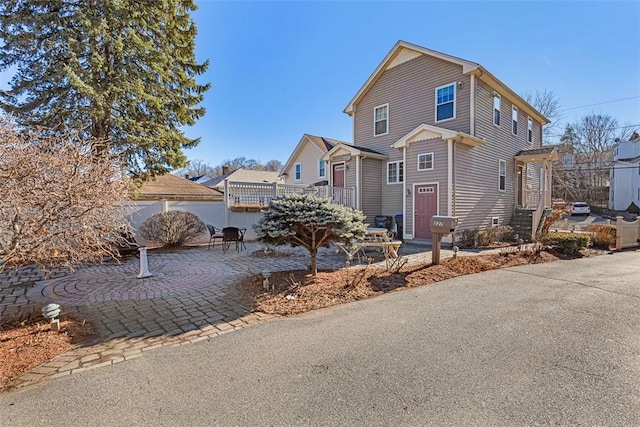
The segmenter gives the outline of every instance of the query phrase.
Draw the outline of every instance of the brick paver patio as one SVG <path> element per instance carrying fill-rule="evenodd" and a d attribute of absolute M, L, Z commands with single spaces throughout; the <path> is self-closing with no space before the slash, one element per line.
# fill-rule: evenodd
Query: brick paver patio
<path fill-rule="evenodd" d="M 18 310 L 30 307 L 40 308 L 47 303 L 55 302 L 61 305 L 64 312 L 89 321 L 98 337 L 95 343 L 75 348 L 23 376 L 26 384 L 108 365 L 141 356 L 146 351 L 163 346 L 175 346 L 193 343 L 277 318 L 263 313 L 253 313 L 239 303 L 236 285 L 242 278 L 265 270 L 280 271 L 306 268 L 310 262 L 308 252 L 302 249 L 285 248 L 281 251 L 292 252 L 299 256 L 281 258 L 275 257 L 259 257 L 251 254 L 261 249 L 260 244 L 248 242 L 246 250 L 238 253 L 233 250 L 223 253 L 219 246 L 209 250 L 203 247 L 172 251 L 150 251 L 148 259 L 152 278 L 138 279 L 139 261 L 136 256 L 119 263 L 111 263 L 83 267 L 72 273 L 54 272 L 54 277 L 45 281 L 37 270 L 18 276 L 0 276 L 0 318 Z M 323 270 L 344 267 L 345 255 L 332 249 L 321 249 L 318 258 L 318 267 Z M 411 255 L 414 263 L 424 261 L 424 254 Z"/>

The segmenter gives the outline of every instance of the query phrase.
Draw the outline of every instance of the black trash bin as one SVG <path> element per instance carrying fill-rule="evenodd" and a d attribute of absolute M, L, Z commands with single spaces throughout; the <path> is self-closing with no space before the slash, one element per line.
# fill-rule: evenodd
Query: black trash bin
<path fill-rule="evenodd" d="M 396 239 L 403 240 L 403 215 L 401 214 L 396 214 L 394 218 L 395 219 L 396 229 L 397 230 L 396 235 Z"/>
<path fill-rule="evenodd" d="M 390 231 L 392 230 L 392 222 L 393 218 L 390 216 L 384 216 L 378 215 L 380 216 L 375 216 L 374 220 L 374 224 L 376 228 L 384 228 Z"/>

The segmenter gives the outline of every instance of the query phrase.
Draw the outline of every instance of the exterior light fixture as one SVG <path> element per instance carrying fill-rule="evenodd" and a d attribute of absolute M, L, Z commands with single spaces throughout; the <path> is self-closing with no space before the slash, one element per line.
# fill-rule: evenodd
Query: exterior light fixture
<path fill-rule="evenodd" d="M 45 318 L 50 320 L 50 326 L 52 330 L 56 331 L 60 331 L 60 323 L 58 318 L 57 318 L 60 314 L 61 310 L 60 309 L 60 305 L 54 303 L 50 303 L 45 306 L 41 309 L 42 314 Z"/>

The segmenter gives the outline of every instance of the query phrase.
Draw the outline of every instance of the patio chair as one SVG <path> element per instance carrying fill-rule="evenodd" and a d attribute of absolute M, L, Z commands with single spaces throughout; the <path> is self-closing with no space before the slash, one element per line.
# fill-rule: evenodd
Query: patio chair
<path fill-rule="evenodd" d="M 210 224 L 207 224 L 206 226 L 209 232 L 210 236 L 208 248 L 209 250 L 213 242 L 213 246 L 215 247 L 215 243 L 216 239 L 223 239 L 223 230 L 214 226 Z"/>
<path fill-rule="evenodd" d="M 226 227 L 222 229 L 223 253 L 231 246 L 231 242 L 235 242 L 237 252 L 240 252 L 241 247 L 244 245 L 243 238 L 243 234 L 238 227 Z"/>

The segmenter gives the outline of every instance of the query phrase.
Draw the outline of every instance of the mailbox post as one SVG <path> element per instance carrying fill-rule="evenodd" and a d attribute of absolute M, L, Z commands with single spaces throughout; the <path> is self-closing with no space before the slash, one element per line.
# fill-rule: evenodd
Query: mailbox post
<path fill-rule="evenodd" d="M 432 260 L 432 264 L 436 265 L 440 263 L 440 256 L 441 240 L 444 235 L 453 233 L 458 225 L 458 217 L 442 216 L 433 216 L 431 219 L 431 232 L 433 235 Z"/>

